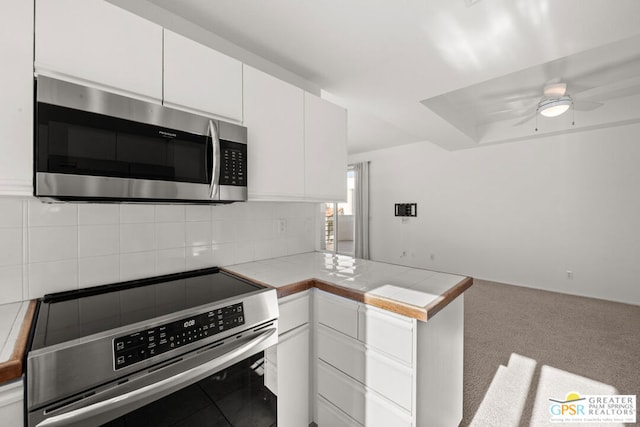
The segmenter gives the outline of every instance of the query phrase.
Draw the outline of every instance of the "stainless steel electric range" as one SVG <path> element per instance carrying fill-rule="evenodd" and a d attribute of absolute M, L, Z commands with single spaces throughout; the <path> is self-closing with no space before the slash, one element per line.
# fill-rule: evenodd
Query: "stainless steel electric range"
<path fill-rule="evenodd" d="M 213 268 L 48 295 L 41 299 L 27 359 L 26 406 L 28 426 L 245 426 L 276 426 L 276 397 L 264 386 L 264 350 L 277 343 L 278 304 L 275 290 L 264 288 Z"/>

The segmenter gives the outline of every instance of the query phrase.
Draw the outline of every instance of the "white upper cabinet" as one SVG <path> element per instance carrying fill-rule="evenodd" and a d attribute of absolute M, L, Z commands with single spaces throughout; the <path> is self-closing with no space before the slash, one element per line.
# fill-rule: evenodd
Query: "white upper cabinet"
<path fill-rule="evenodd" d="M 159 102 L 162 97 L 162 27 L 102 0 L 36 0 L 35 23 L 35 72 L 101 88 L 115 92 Z"/>
<path fill-rule="evenodd" d="M 3 1 L 0 10 L 3 20 L 0 30 L 0 56 L 5 59 L 2 66 L 2 78 L 0 82 L 0 90 L 2 94 L 2 101 L 0 105 L 0 162 L 0 195 L 17 196 L 32 196 L 33 164 L 33 32 L 33 2 L 21 0 Z"/>
<path fill-rule="evenodd" d="M 248 192 L 249 200 L 304 200 L 304 178 L 305 172 L 304 137 L 303 118 L 304 94 L 303 90 L 244 64 L 244 88 L 243 92 L 244 116 L 244 124 L 248 129 Z"/>
<path fill-rule="evenodd" d="M 237 60 L 171 31 L 164 29 L 164 104 L 171 107 L 190 110 L 206 115 L 210 115 L 237 122 L 242 122 L 242 63 Z"/>
<path fill-rule="evenodd" d="M 338 106 L 309 93 L 305 93 L 305 111 L 304 115 L 305 141 L 305 194 L 307 199 L 323 201 L 346 201 L 347 195 L 347 117 L 346 110 Z"/>

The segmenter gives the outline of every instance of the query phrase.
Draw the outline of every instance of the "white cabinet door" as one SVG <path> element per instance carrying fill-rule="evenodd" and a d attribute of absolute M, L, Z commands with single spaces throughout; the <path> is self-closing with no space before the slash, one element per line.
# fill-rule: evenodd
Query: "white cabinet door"
<path fill-rule="evenodd" d="M 315 295 L 316 313 L 317 322 L 334 329 L 344 334 L 353 338 L 358 338 L 358 303 L 348 299 L 318 290 Z"/>
<path fill-rule="evenodd" d="M 304 200 L 304 167 L 303 90 L 244 64 L 243 78 L 244 124 L 248 129 L 248 195 L 250 200 Z"/>
<path fill-rule="evenodd" d="M 289 331 L 305 324 L 309 322 L 310 300 L 310 290 L 302 292 L 279 299 L 278 331 L 281 335 Z"/>
<path fill-rule="evenodd" d="M 395 358 L 410 367 L 414 366 L 416 346 L 415 342 L 416 338 L 415 329 L 417 320 L 386 311 L 372 306 L 364 305 L 360 305 L 358 312 L 358 339 L 369 346 Z"/>
<path fill-rule="evenodd" d="M 0 195 L 19 196 L 28 196 L 33 194 L 32 184 L 33 176 L 33 14 L 33 2 L 21 0 L 2 1 L 0 13 L 3 17 L 3 22 L 0 28 L 0 57 L 4 58 L 0 83 L 2 98 L 0 105 L 0 164 Z"/>
<path fill-rule="evenodd" d="M 305 190 L 307 199 L 321 201 L 347 201 L 347 115 L 345 109 L 309 93 L 305 93 L 305 109 L 304 113 L 305 133 Z"/>
<path fill-rule="evenodd" d="M 208 115 L 212 115 L 237 122 L 242 122 L 242 63 L 237 60 L 171 31 L 164 29 L 164 104 L 173 107 L 190 110 Z"/>
<path fill-rule="evenodd" d="M 24 425 L 23 413 L 24 409 L 23 404 L 23 397 L 24 391 L 22 379 L 20 380 L 0 386 L 0 424 L 2 425 L 19 427 Z"/>
<path fill-rule="evenodd" d="M 46 74 L 50 76 L 69 80 L 148 100 L 160 101 L 162 97 L 162 30 L 160 26 L 102 0 L 36 0 L 35 21 L 35 63 L 36 73 Z"/>
<path fill-rule="evenodd" d="M 369 427 L 412 427 L 413 421 L 409 413 L 350 377 L 342 373 L 321 360 L 318 364 L 318 394 L 362 425 Z"/>
<path fill-rule="evenodd" d="M 309 344 L 310 334 L 308 324 L 280 336 L 277 351 L 278 426 L 285 427 L 294 427 L 305 426 L 309 424 L 309 390 L 310 386 L 309 369 Z"/>
<path fill-rule="evenodd" d="M 372 349 L 368 348 L 361 342 L 338 333 L 322 325 L 318 325 L 317 332 L 317 346 L 318 358 L 370 388 L 408 411 L 412 411 L 413 395 L 413 373 L 412 369 L 391 359 Z"/>
<path fill-rule="evenodd" d="M 359 427 L 360 425 L 332 404 L 325 399 L 319 396 L 317 401 L 318 411 L 318 427 Z"/>

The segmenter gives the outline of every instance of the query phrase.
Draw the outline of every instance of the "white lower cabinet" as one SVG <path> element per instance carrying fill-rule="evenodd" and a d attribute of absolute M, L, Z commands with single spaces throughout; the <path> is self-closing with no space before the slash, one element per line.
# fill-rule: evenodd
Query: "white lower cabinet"
<path fill-rule="evenodd" d="M 278 398 L 278 427 L 299 427 L 308 425 L 311 417 L 309 400 L 310 380 L 310 344 L 309 305 L 310 291 L 305 292 L 281 299 L 279 303 L 279 338 L 278 345 L 266 350 L 265 377 L 265 383 Z"/>
<path fill-rule="evenodd" d="M 424 427 L 431 426 L 454 427 L 462 420 L 463 353 L 463 299 L 461 295 L 429 321 L 423 322 L 315 289 L 315 401 L 315 414 L 319 427 L 347 426 L 360 425 L 369 427 L 384 426 L 403 426 Z"/>
<path fill-rule="evenodd" d="M 0 424 L 8 426 L 16 427 L 24 425 L 24 415 L 23 398 L 24 392 L 23 379 L 18 380 L 7 384 L 0 385 Z"/>

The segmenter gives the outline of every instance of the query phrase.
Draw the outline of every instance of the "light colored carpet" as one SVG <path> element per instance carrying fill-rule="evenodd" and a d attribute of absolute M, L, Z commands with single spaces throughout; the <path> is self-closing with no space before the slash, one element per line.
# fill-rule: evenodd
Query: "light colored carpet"
<path fill-rule="evenodd" d="M 640 307 L 477 280 L 465 294 L 464 417 L 461 426 L 483 427 L 536 426 L 552 425 L 549 420 L 549 398 L 564 399 L 569 391 L 583 394 L 635 394 L 640 399 Z M 617 424 L 605 424 L 610 427 Z"/>

